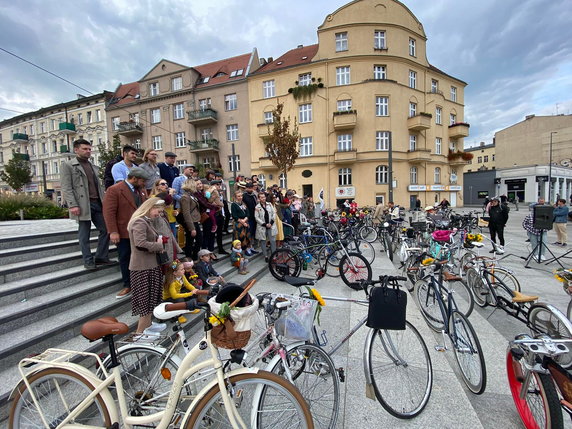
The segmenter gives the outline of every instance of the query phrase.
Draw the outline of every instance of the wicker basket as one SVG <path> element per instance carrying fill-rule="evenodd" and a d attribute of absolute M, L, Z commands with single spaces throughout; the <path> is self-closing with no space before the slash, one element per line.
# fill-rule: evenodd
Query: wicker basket
<path fill-rule="evenodd" d="M 251 333 L 251 319 L 258 309 L 258 299 L 250 294 L 252 304 L 245 307 L 233 308 L 231 310 L 230 318 L 222 324 L 213 327 L 211 334 L 211 341 L 218 347 L 233 350 L 243 348 L 249 341 Z M 219 312 L 222 304 L 216 302 L 215 296 L 208 301 L 213 316 Z"/>

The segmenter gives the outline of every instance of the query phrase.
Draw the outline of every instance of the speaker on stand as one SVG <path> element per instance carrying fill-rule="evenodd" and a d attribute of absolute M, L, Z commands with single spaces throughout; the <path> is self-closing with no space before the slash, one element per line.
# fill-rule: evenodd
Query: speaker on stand
<path fill-rule="evenodd" d="M 553 216 L 554 207 L 545 205 L 535 205 L 533 208 L 533 227 L 540 230 L 552 230 L 553 226 Z"/>

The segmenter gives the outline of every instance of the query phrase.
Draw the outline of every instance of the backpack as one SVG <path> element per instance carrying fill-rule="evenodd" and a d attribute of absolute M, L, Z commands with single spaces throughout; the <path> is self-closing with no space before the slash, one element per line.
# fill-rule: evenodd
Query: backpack
<path fill-rule="evenodd" d="M 124 159 L 120 156 L 122 155 L 117 155 L 116 157 L 109 161 L 107 163 L 105 167 L 104 178 L 104 186 L 106 190 L 115 183 L 115 182 L 112 175 L 112 166 Z"/>

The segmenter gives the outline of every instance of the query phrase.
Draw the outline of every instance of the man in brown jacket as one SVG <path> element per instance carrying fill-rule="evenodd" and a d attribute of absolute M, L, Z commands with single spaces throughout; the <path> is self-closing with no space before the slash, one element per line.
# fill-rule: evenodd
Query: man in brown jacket
<path fill-rule="evenodd" d="M 123 284 L 123 288 L 116 296 L 116 298 L 122 298 L 130 293 L 129 267 L 131 252 L 130 242 L 127 227 L 129 221 L 132 215 L 146 198 L 145 184 L 149 177 L 148 173 L 144 170 L 138 167 L 133 167 L 128 174 L 127 179 L 112 186 L 107 189 L 103 202 L 103 212 L 105 221 L 110 237 L 110 241 L 117 246 Z"/>

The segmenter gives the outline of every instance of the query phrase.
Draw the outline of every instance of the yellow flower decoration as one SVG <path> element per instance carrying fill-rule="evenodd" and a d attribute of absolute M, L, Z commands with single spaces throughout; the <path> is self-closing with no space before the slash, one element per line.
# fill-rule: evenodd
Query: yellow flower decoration
<path fill-rule="evenodd" d="M 422 265 L 429 265 L 434 262 L 434 259 L 432 258 L 427 258 L 422 261 Z"/>
<path fill-rule="evenodd" d="M 217 326 L 221 324 L 224 324 L 225 318 L 221 319 L 216 316 L 210 316 L 209 319 L 210 324 L 213 326 Z"/>
<path fill-rule="evenodd" d="M 346 212 L 345 211 L 341 213 L 342 218 L 343 217 L 346 217 Z"/>
<path fill-rule="evenodd" d="M 314 288 L 312 288 L 311 291 L 312 297 L 316 300 L 317 300 L 319 305 L 321 306 L 325 306 L 326 305 L 325 301 L 322 297 L 320 293 Z"/>

